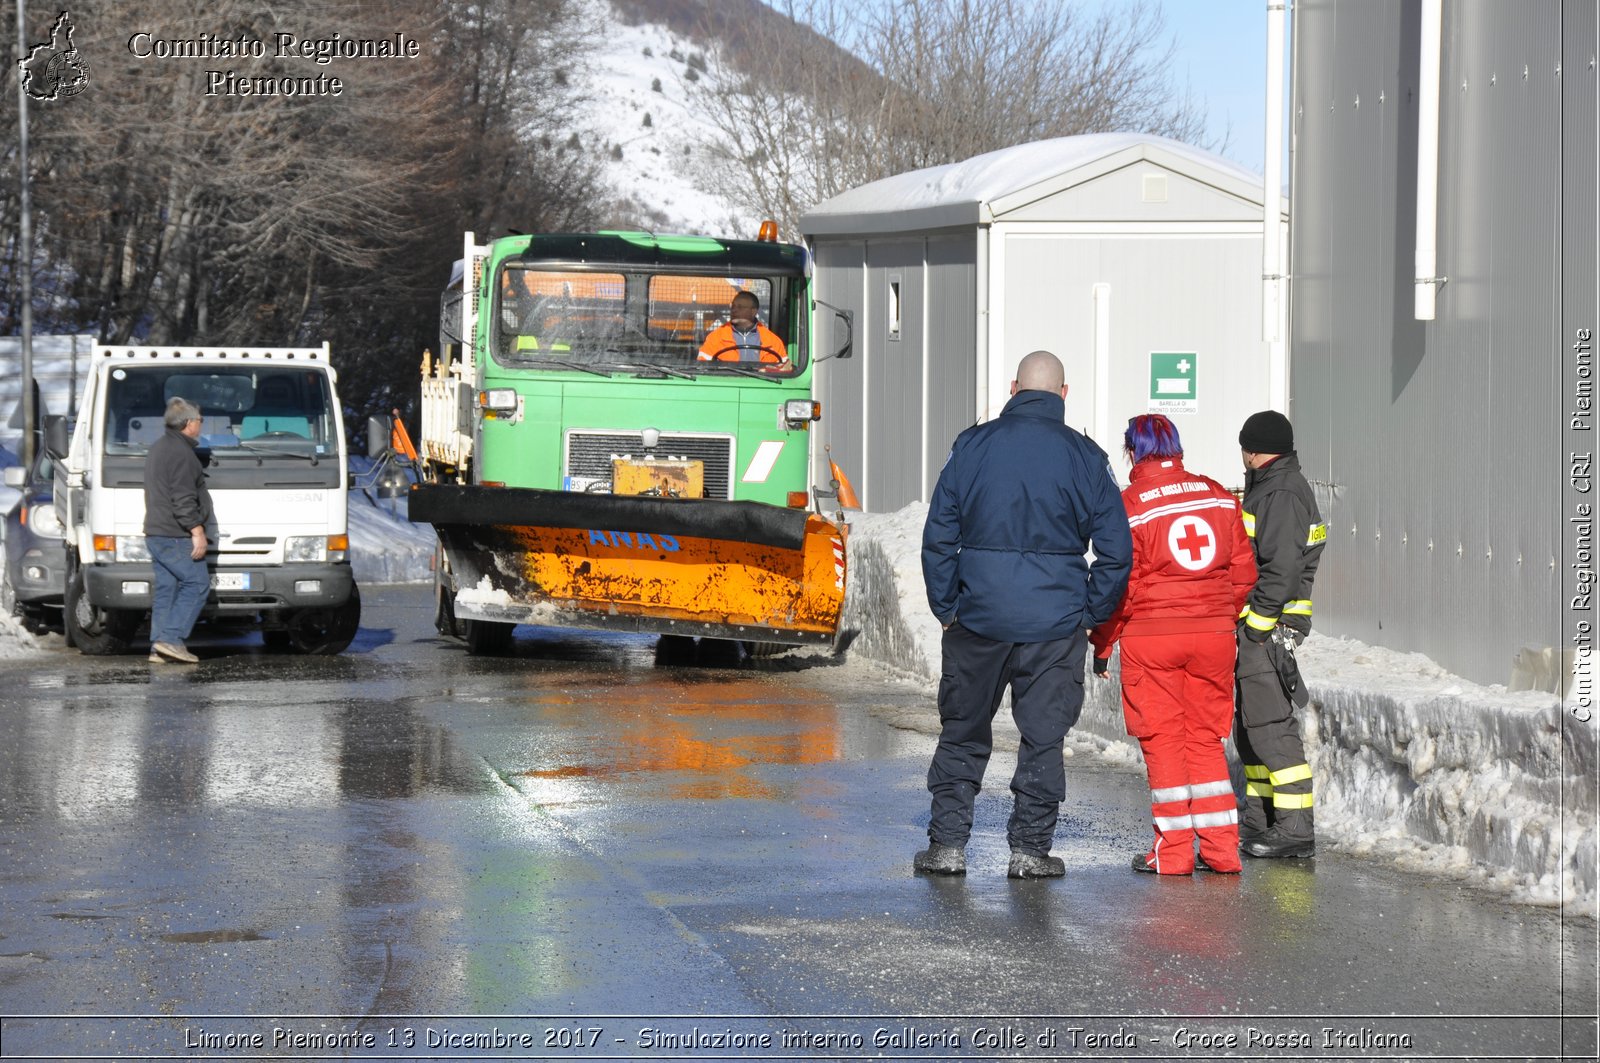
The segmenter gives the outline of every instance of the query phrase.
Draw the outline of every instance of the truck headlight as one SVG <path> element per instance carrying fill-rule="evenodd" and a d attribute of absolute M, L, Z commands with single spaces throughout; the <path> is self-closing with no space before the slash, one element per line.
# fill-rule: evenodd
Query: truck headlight
<path fill-rule="evenodd" d="M 789 425 L 804 425 L 810 422 L 819 420 L 821 415 L 821 403 L 813 400 L 805 399 L 792 399 L 784 402 L 782 409 L 783 420 Z"/>
<path fill-rule="evenodd" d="M 117 562 L 149 562 L 151 558 L 145 537 L 140 536 L 120 535 L 115 538 L 114 556 Z"/>
<path fill-rule="evenodd" d="M 48 538 L 63 538 L 65 530 L 56 508 L 49 502 L 42 502 L 26 510 L 24 516 L 24 521 L 36 535 Z"/>
<path fill-rule="evenodd" d="M 295 536 L 285 539 L 284 562 L 343 562 L 346 558 L 348 550 L 348 535 L 332 535 L 330 536 Z"/>
<path fill-rule="evenodd" d="M 511 388 L 493 388 L 479 393 L 479 407 L 499 413 L 511 412 L 517 410 L 517 392 Z"/>
<path fill-rule="evenodd" d="M 284 557 L 285 562 L 323 562 L 327 560 L 327 536 L 294 536 L 286 538 Z"/>

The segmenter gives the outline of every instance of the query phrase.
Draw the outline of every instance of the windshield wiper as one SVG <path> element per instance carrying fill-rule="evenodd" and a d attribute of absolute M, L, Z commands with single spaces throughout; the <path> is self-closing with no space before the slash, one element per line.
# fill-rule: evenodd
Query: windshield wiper
<path fill-rule="evenodd" d="M 303 452 L 258 446 L 242 441 L 235 446 L 216 448 L 212 448 L 210 452 L 214 458 L 220 454 L 224 455 L 238 451 L 247 451 L 253 454 L 280 457 L 292 457 L 310 461 L 310 465 L 315 466 L 319 464 L 319 456 L 315 453 L 308 454 Z M 261 463 L 259 456 L 256 463 Z"/>
<path fill-rule="evenodd" d="M 726 372 L 779 383 L 788 377 L 779 377 L 764 371 L 727 363 L 720 363 L 708 368 L 709 372 Z"/>
<path fill-rule="evenodd" d="M 684 379 L 694 379 L 694 374 L 659 365 L 642 363 L 615 363 L 615 368 L 637 371 L 655 372 L 664 375 Z"/>
<path fill-rule="evenodd" d="M 555 358 L 542 357 L 528 360 L 533 365 L 552 365 L 566 369 L 587 372 L 609 378 L 612 374 L 603 369 Z"/>

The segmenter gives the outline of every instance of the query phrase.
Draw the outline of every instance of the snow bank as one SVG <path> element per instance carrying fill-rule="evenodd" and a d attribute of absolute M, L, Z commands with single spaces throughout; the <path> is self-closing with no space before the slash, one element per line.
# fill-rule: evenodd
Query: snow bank
<path fill-rule="evenodd" d="M 370 497 L 365 490 L 350 490 L 348 511 L 351 561 L 354 576 L 358 585 L 384 583 L 420 582 L 432 580 L 432 559 L 436 540 L 432 526 L 412 524 L 407 517 L 408 498 L 387 499 Z"/>
<path fill-rule="evenodd" d="M 1527 903 L 1567 904 L 1574 913 L 1596 915 L 1597 732 L 1595 725 L 1574 722 L 1554 695 L 1478 686 L 1448 673 L 1421 655 L 1396 652 L 1315 634 L 1300 648 L 1299 661 L 1313 699 L 1303 723 L 1308 759 L 1315 773 L 1319 840 L 1348 852 L 1390 860 L 1399 866 L 1483 883 Z M 928 609 L 918 554 L 927 505 L 915 503 L 891 514 L 854 514 L 851 519 L 850 580 L 843 624 L 858 633 L 850 649 L 934 687 L 938 676 L 940 628 Z M 1069 754 L 1084 750 L 1129 766 L 1142 763 L 1136 744 L 1124 732 L 1117 683 L 1089 681 L 1081 720 L 1069 737 Z M 897 723 L 935 732 L 939 722 L 930 702 L 929 712 Z M 996 744 L 1014 745 L 1015 730 L 1007 716 L 996 721 Z"/>
<path fill-rule="evenodd" d="M 35 636 L 26 631 L 12 616 L 0 615 L 0 659 L 12 659 L 32 656 L 43 652 Z"/>
<path fill-rule="evenodd" d="M 1421 654 L 1402 654 L 1349 640 L 1312 636 L 1298 655 L 1314 701 L 1305 726 L 1309 759 L 1317 773 L 1319 828 L 1353 852 L 1386 855 L 1405 865 L 1440 869 L 1494 882 L 1525 901 L 1555 904 L 1564 900 L 1593 916 L 1596 906 L 1596 728 L 1570 718 L 1555 695 L 1478 686 L 1452 675 Z"/>

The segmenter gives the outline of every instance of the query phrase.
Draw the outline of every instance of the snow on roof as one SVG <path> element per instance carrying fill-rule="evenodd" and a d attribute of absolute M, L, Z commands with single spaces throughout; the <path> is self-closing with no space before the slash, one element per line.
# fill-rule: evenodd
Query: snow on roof
<path fill-rule="evenodd" d="M 1041 195 L 1096 177 L 1112 168 L 1145 158 L 1259 204 L 1262 200 L 1261 177 L 1215 154 L 1163 136 L 1132 133 L 1101 133 L 1058 138 L 1009 147 L 958 162 L 895 175 L 847 191 L 816 206 L 800 220 L 804 234 L 888 231 L 986 223 L 993 219 L 995 204 L 1041 185 Z"/>

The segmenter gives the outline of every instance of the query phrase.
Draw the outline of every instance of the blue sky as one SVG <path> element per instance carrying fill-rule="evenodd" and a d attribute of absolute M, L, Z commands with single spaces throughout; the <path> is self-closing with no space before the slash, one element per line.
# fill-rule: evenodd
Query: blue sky
<path fill-rule="evenodd" d="M 1186 84 L 1208 113 L 1208 135 L 1216 141 L 1226 132 L 1230 143 L 1220 152 L 1235 162 L 1260 174 L 1263 167 L 1266 51 L 1266 0 L 1164 0 L 1162 7 L 1168 36 L 1176 42 L 1174 81 L 1179 86 Z"/>

